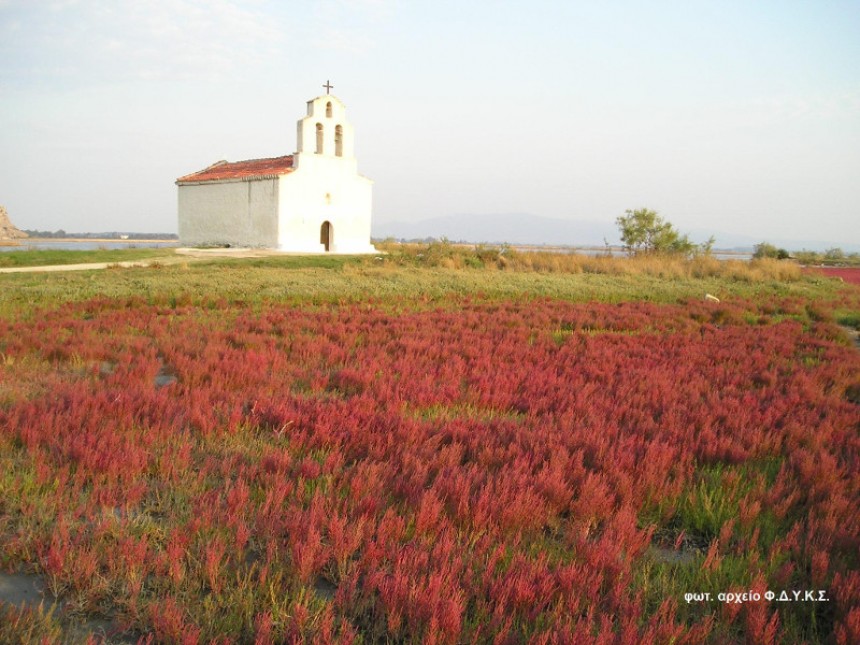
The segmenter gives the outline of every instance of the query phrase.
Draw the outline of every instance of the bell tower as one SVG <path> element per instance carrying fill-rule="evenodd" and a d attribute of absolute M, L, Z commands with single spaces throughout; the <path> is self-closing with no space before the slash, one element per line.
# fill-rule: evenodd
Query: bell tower
<path fill-rule="evenodd" d="M 297 126 L 297 152 L 299 156 L 310 155 L 336 159 L 354 160 L 354 132 L 352 127 L 346 120 L 344 104 L 335 96 L 327 94 L 315 98 L 307 102 L 307 116 L 299 120 Z"/>
<path fill-rule="evenodd" d="M 372 181 L 358 173 L 357 162 L 354 151 L 354 129 L 346 119 L 344 103 L 330 93 L 331 85 L 327 82 L 324 86 L 326 93 L 307 101 L 307 114 L 297 122 L 297 151 L 292 157 L 292 172 L 279 179 L 278 190 L 279 201 L 278 246 L 281 250 L 321 253 L 371 253 L 375 251 L 370 243 L 372 206 Z"/>

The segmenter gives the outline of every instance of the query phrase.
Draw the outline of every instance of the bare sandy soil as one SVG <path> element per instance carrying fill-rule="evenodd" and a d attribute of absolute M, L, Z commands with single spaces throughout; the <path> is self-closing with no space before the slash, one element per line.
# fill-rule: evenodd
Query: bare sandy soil
<path fill-rule="evenodd" d="M 0 571 L 0 601 L 20 607 L 29 606 L 35 607 L 46 600 L 44 595 L 45 585 L 39 577 L 23 574 L 10 574 Z M 50 600 L 45 605 L 51 605 Z"/>
<path fill-rule="evenodd" d="M 232 248 L 195 248 L 181 247 L 175 249 L 176 254 L 182 256 L 196 258 L 256 258 L 289 255 L 307 255 L 307 253 L 292 253 L 269 249 L 245 248 L 240 247 Z"/>
<path fill-rule="evenodd" d="M 22 573 L 7 573 L 0 570 L 0 601 L 21 608 L 25 607 L 36 608 L 41 604 L 46 612 L 53 606 L 55 616 L 63 616 L 63 603 L 55 598 L 46 588 L 44 580 L 39 576 Z M 88 636 L 107 637 L 103 642 L 108 643 L 136 643 L 137 639 L 132 636 L 123 635 L 118 626 L 109 620 L 101 619 L 89 619 L 81 623 L 70 623 L 65 626 L 66 636 L 74 638 L 76 642 L 85 640 Z"/>
<path fill-rule="evenodd" d="M 44 272 L 72 271 L 93 270 L 107 269 L 109 266 L 118 267 L 145 267 L 150 265 L 150 262 L 143 261 L 137 262 L 116 262 L 90 263 L 59 265 L 32 266 L 24 267 L 12 267 L 0 268 L 0 273 L 21 273 Z"/>

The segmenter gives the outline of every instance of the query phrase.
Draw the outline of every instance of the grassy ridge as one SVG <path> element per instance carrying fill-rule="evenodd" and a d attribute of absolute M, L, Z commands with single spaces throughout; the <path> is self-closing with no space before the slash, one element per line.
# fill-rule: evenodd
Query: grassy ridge
<path fill-rule="evenodd" d="M 0 315 L 6 316 L 29 309 L 98 297 L 124 298 L 138 295 L 151 300 L 181 299 L 190 302 L 212 299 L 258 303 L 270 300 L 304 302 L 333 302 L 402 297 L 425 301 L 454 296 L 479 296 L 488 298 L 549 297 L 578 301 L 596 300 L 614 302 L 636 300 L 671 302 L 712 294 L 720 298 L 798 297 L 828 301 L 840 298 L 844 284 L 818 275 L 805 275 L 793 264 L 768 260 L 749 262 L 721 262 L 708 257 L 687 261 L 668 258 L 605 258 L 545 253 L 519 253 L 437 244 L 392 248 L 385 256 L 278 256 L 243 259 L 178 259 L 144 268 L 116 268 L 106 271 L 55 273 L 26 273 L 1 275 Z M 165 251 L 138 249 L 130 250 L 64 253 L 77 254 L 75 262 L 137 260 L 148 252 L 153 259 Z"/>

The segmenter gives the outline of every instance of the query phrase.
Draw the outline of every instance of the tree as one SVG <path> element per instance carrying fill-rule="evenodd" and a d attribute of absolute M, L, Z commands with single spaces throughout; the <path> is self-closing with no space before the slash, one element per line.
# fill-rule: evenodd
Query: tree
<path fill-rule="evenodd" d="M 687 235 L 682 235 L 668 222 L 659 216 L 657 212 L 646 208 L 634 210 L 625 210 L 626 215 L 618 217 L 616 221 L 620 231 L 622 242 L 626 251 L 635 255 L 642 254 L 680 254 L 688 256 L 693 255 L 700 251 L 709 252 L 713 242 L 713 238 L 700 248 L 688 239 Z"/>
<path fill-rule="evenodd" d="M 756 259 L 768 258 L 777 259 L 789 259 L 790 255 L 788 251 L 782 248 L 778 248 L 775 246 L 766 242 L 762 242 L 755 245 L 754 248 L 753 258 Z"/>
<path fill-rule="evenodd" d="M 843 250 L 838 247 L 825 250 L 824 257 L 827 260 L 836 261 L 840 261 L 845 259 L 845 254 Z"/>

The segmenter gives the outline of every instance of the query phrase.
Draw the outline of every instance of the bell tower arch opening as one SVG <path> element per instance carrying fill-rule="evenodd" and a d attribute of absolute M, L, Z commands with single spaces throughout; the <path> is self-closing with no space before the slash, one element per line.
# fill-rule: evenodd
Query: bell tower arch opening
<path fill-rule="evenodd" d="M 316 154 L 323 154 L 324 146 L 324 126 L 320 123 L 316 123 Z"/>

